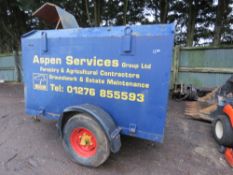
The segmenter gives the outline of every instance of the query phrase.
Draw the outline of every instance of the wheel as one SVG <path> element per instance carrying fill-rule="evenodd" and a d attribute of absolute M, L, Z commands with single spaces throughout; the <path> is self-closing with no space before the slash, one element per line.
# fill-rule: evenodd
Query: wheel
<path fill-rule="evenodd" d="M 88 166 L 91 167 L 97 167 L 107 160 L 110 154 L 110 144 L 108 139 L 105 133 L 97 121 L 92 118 L 92 117 L 86 114 L 76 114 L 67 121 L 64 128 L 63 141 L 65 149 L 71 156 L 73 161 L 74 161 L 82 165 Z"/>
<path fill-rule="evenodd" d="M 230 121 L 228 117 L 224 115 L 218 115 L 214 121 L 213 122 L 213 126 L 212 128 L 214 137 L 217 142 L 221 145 L 228 147 L 232 147 L 233 145 L 233 129 L 230 123 Z"/>

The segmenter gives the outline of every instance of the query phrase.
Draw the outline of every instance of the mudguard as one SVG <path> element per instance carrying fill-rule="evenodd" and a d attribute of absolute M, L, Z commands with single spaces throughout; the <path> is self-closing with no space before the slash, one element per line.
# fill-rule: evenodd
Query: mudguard
<path fill-rule="evenodd" d="M 72 114 L 77 113 L 85 113 L 90 115 L 91 116 L 98 122 L 105 132 L 110 142 L 111 148 L 111 152 L 115 153 L 119 151 L 121 146 L 120 133 L 121 128 L 117 127 L 111 116 L 101 108 L 90 104 L 82 104 L 84 105 L 66 107 L 63 113 L 60 117 L 57 125 L 58 127 L 59 133 L 62 138 L 63 136 L 63 129 L 65 125 L 65 124 L 68 120 L 68 119 L 72 117 Z"/>
<path fill-rule="evenodd" d="M 228 117 L 230 121 L 232 128 L 233 126 L 233 107 L 229 104 L 228 104 L 224 106 L 223 111 Z"/>

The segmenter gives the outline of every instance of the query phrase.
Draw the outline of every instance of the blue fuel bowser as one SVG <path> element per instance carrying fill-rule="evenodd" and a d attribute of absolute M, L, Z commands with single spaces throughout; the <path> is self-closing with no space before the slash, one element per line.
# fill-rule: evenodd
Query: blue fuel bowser
<path fill-rule="evenodd" d="M 64 144 L 65 149 L 74 161 L 85 166 L 96 167 L 102 164 L 109 156 L 111 152 L 115 153 L 119 151 L 121 146 L 120 135 L 126 135 L 158 142 L 163 142 L 168 102 L 169 84 L 171 71 L 174 28 L 174 24 L 152 25 L 140 25 L 107 27 L 85 28 L 73 27 L 64 22 L 64 29 L 52 30 L 40 30 L 32 31 L 22 36 L 22 50 L 25 88 L 25 103 L 26 113 L 31 116 L 39 116 L 47 119 L 59 121 L 57 125 Z M 55 6 L 62 15 L 60 7 Z M 66 13 L 65 20 L 69 17 Z"/>

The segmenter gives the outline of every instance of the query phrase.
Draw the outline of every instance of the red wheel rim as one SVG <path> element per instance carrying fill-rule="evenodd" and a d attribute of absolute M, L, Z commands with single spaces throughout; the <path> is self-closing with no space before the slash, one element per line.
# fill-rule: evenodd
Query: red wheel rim
<path fill-rule="evenodd" d="M 95 135 L 89 130 L 85 128 L 77 128 L 73 130 L 70 136 L 70 140 L 71 146 L 76 153 L 80 156 L 86 158 L 93 156 L 96 152 L 97 148 L 97 144 Z"/>

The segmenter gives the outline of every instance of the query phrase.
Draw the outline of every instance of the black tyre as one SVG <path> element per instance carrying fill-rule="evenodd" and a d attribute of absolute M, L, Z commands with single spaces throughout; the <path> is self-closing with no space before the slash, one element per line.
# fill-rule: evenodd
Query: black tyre
<path fill-rule="evenodd" d="M 213 122 L 212 131 L 215 139 L 219 144 L 224 146 L 227 147 L 233 147 L 233 129 L 231 125 L 230 121 L 228 117 L 224 115 L 218 115 L 214 121 Z"/>
<path fill-rule="evenodd" d="M 225 153 L 226 149 L 226 147 L 222 145 L 220 145 L 218 149 L 219 152 L 223 154 Z"/>
<path fill-rule="evenodd" d="M 76 114 L 67 121 L 64 128 L 63 141 L 65 149 L 71 156 L 73 161 L 82 165 L 92 167 L 97 167 L 107 160 L 110 154 L 110 146 L 109 141 L 105 133 L 99 123 L 90 116 L 86 114 Z"/>

